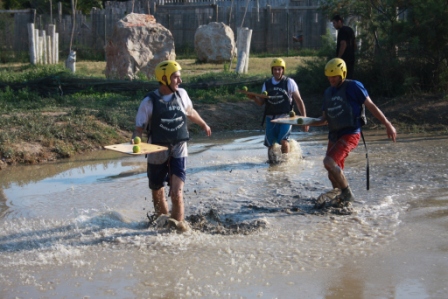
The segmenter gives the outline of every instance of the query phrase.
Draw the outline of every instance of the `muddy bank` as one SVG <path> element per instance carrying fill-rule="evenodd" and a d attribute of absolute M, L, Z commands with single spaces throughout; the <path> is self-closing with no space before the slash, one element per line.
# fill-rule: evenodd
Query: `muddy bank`
<path fill-rule="evenodd" d="M 448 100 L 445 95 L 422 94 L 422 95 L 392 99 L 378 98 L 373 99 L 397 129 L 399 138 L 402 133 L 433 133 L 448 134 L 448 121 L 446 117 L 448 113 Z M 194 103 L 195 108 L 209 125 L 214 133 L 219 132 L 237 130 L 264 130 L 261 125 L 263 114 L 263 107 L 258 106 L 253 102 L 249 100 L 243 102 L 208 104 Z M 37 163 L 53 161 L 61 158 L 55 152 L 52 144 L 36 143 L 30 144 L 24 141 L 16 145 L 22 153 L 23 161 L 9 161 L 5 158 L 0 159 L 0 170 L 6 168 L 8 164 L 23 163 Z M 307 116 L 316 117 L 321 116 L 321 95 L 302 95 L 307 111 Z M 382 125 L 367 111 L 368 124 L 364 129 L 381 129 Z M 131 137 L 132 132 L 119 131 L 120 140 L 115 140 L 110 143 L 125 142 Z M 190 128 L 192 137 L 201 136 L 202 132 L 198 126 L 192 124 Z M 101 150 L 101 146 L 87 146 L 90 151 Z M 101 122 L 101 127 L 105 129 L 112 129 L 108 124 Z M 324 127 L 318 129 L 324 130 Z"/>
<path fill-rule="evenodd" d="M 448 98 L 443 94 L 422 94 L 413 96 L 404 96 L 400 98 L 389 99 L 387 98 L 371 98 L 398 130 L 398 134 L 405 133 L 439 132 L 443 134 L 448 134 L 448 120 L 446 116 L 448 113 Z M 215 132 L 241 129 L 243 130 L 262 129 L 261 124 L 263 113 L 263 107 L 260 107 L 251 101 L 236 103 L 219 103 L 214 105 L 206 104 L 195 104 L 196 109 Z M 322 95 L 302 95 L 306 108 L 308 116 L 317 117 L 321 115 Z M 368 123 L 364 130 L 377 129 L 381 124 L 367 111 Z"/>

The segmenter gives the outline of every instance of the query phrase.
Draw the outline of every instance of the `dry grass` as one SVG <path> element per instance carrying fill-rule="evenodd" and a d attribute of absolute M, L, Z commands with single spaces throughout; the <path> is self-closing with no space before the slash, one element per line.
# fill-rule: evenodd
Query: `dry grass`
<path fill-rule="evenodd" d="M 211 63 L 197 63 L 195 59 L 180 59 L 176 61 L 183 67 L 182 74 L 188 77 L 211 72 L 221 72 L 229 68 L 229 71 L 235 71 L 237 61 L 235 60 L 230 63 L 223 63 L 219 64 Z M 104 77 L 104 71 L 106 67 L 106 62 L 80 61 L 76 63 L 77 72 L 82 75 L 89 75 L 93 77 Z M 255 58 L 250 58 L 249 67 L 249 75 L 270 75 L 270 64 L 273 58 L 270 57 L 264 58 L 253 57 Z M 295 70 L 306 58 L 296 56 L 294 57 L 286 57 L 284 58 L 287 68 L 287 74 Z"/>
<path fill-rule="evenodd" d="M 180 59 L 176 61 L 183 67 L 182 74 L 185 77 L 191 77 L 212 72 L 222 72 L 226 70 L 235 71 L 237 62 L 235 58 L 231 64 L 227 62 L 218 64 L 212 63 L 197 63 L 195 59 Z M 106 68 L 106 61 L 76 61 L 76 75 L 98 78 L 105 78 L 104 72 Z M 257 57 L 251 57 L 249 63 L 249 75 L 257 75 L 268 76 L 271 74 L 269 65 L 273 59 L 272 57 L 261 58 Z M 289 75 L 296 70 L 299 65 L 306 59 L 310 59 L 307 57 L 294 56 L 292 57 L 281 57 L 285 60 L 287 68 L 286 75 Z M 29 63 L 12 63 L 10 64 L 5 64 L 0 66 L 0 70 L 16 71 L 18 72 L 22 69 L 28 67 Z M 58 63 L 63 67 L 63 62 Z"/>
<path fill-rule="evenodd" d="M 90 74 L 95 77 L 101 77 L 105 78 L 104 72 L 106 67 L 106 62 L 102 62 L 102 61 L 98 62 L 92 61 L 80 61 L 76 63 L 77 72 L 78 72 L 82 74 L 89 75 Z"/>

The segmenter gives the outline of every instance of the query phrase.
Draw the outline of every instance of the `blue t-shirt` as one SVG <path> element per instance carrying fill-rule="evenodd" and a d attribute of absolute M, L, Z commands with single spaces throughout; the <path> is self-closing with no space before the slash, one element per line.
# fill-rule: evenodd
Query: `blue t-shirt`
<path fill-rule="evenodd" d="M 351 107 L 352 107 L 353 115 L 360 115 L 362 107 L 367 97 L 369 96 L 367 91 L 362 83 L 358 81 L 354 80 L 350 80 L 349 84 L 347 84 L 346 89 L 346 95 Z M 333 141 L 337 140 L 342 136 L 348 134 L 354 134 L 360 132 L 361 125 L 358 120 L 355 128 L 348 128 L 342 129 L 336 132 L 329 133 L 329 139 Z M 340 88 L 333 87 L 329 87 L 330 93 L 334 93 Z M 325 100 L 322 109 L 324 111 L 326 111 L 325 106 Z"/>

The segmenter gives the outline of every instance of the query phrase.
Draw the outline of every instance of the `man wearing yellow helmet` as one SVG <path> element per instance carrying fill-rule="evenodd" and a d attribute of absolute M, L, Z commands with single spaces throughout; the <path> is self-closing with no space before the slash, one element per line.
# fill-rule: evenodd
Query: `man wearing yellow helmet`
<path fill-rule="evenodd" d="M 325 67 L 325 73 L 331 86 L 324 92 L 323 113 L 317 122 L 310 125 L 316 126 L 328 124 L 329 130 L 327 151 L 323 162 L 328 173 L 328 177 L 335 191 L 341 193 L 338 197 L 340 203 L 354 201 L 354 196 L 343 171 L 345 160 L 351 151 L 356 148 L 360 139 L 361 127 L 365 123 L 364 106 L 385 126 L 388 137 L 396 142 L 396 131 L 394 127 L 388 120 L 382 112 L 372 101 L 362 83 L 358 81 L 346 79 L 347 69 L 344 60 L 338 58 L 334 58 L 327 63 Z M 322 206 L 321 198 L 319 198 L 317 205 Z"/>
<path fill-rule="evenodd" d="M 304 103 L 300 95 L 298 87 L 294 80 L 285 76 L 286 65 L 284 60 L 280 58 L 276 58 L 270 63 L 271 71 L 273 76 L 264 83 L 262 88 L 262 92 L 267 92 L 268 98 L 262 98 L 254 96 L 247 96 L 261 106 L 265 105 L 265 110 L 263 119 L 266 123 L 265 136 L 264 144 L 268 149 L 269 162 L 278 162 L 273 151 L 275 143 L 281 144 L 281 152 L 284 154 L 288 153 L 290 149 L 288 141 L 292 126 L 287 124 L 271 123 L 271 120 L 289 116 L 289 112 L 294 109 L 293 100 L 294 100 L 301 116 L 306 116 L 306 111 Z M 308 131 L 308 127 L 306 125 L 303 130 Z"/>
<path fill-rule="evenodd" d="M 169 196 L 171 197 L 172 205 L 170 220 L 179 230 L 186 230 L 188 226 L 184 221 L 183 189 L 186 176 L 187 143 L 189 136 L 187 125 L 187 118 L 194 123 L 198 124 L 205 132 L 207 136 L 211 136 L 211 129 L 194 108 L 192 102 L 185 89 L 178 87 L 182 83 L 181 76 L 181 67 L 176 61 L 166 60 L 158 64 L 155 69 L 155 76 L 159 83 L 159 88 L 145 96 L 140 105 L 135 120 L 136 126 L 131 141 L 137 136 L 141 138 L 144 131 L 148 134 L 148 142 L 168 147 L 169 151 L 151 154 L 147 155 L 147 174 L 152 195 L 155 213 L 156 217 L 169 213 L 168 204 L 165 198 L 164 186 L 166 182 L 170 187 Z"/>

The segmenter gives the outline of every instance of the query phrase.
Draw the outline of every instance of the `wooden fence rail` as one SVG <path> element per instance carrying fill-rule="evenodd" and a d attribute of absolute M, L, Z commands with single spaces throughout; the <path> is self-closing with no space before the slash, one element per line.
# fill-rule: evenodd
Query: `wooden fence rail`
<path fill-rule="evenodd" d="M 106 9 L 92 8 L 90 15 L 84 15 L 78 12 L 76 16 L 76 23 L 75 34 L 72 48 L 76 50 L 78 57 L 101 59 L 105 57 L 104 50 L 107 40 L 112 35 L 115 24 L 128 13 L 141 13 L 154 15 L 158 23 L 170 30 L 174 37 L 176 52 L 181 53 L 192 53 L 194 49 L 194 37 L 196 30 L 199 26 L 213 22 L 222 22 L 231 27 L 236 36 L 237 28 L 246 27 L 252 30 L 251 52 L 258 53 L 284 53 L 301 47 L 315 49 L 321 47 L 321 36 L 325 34 L 328 23 L 320 12 L 316 0 L 268 0 L 278 6 L 267 5 L 267 0 L 230 0 L 194 1 L 186 0 L 182 1 L 174 0 L 142 0 L 133 2 L 106 2 Z M 67 58 L 69 47 L 72 23 L 72 16 L 58 14 L 52 21 L 48 15 L 37 15 L 34 10 L 6 12 L 0 11 L 0 61 L 20 56 L 24 52 L 28 54 L 29 47 L 27 23 L 34 23 L 35 29 L 45 30 L 49 24 L 53 24 L 59 40 L 59 47 L 58 56 Z M 301 34 L 304 40 L 300 43 L 295 43 L 291 37 Z"/>

